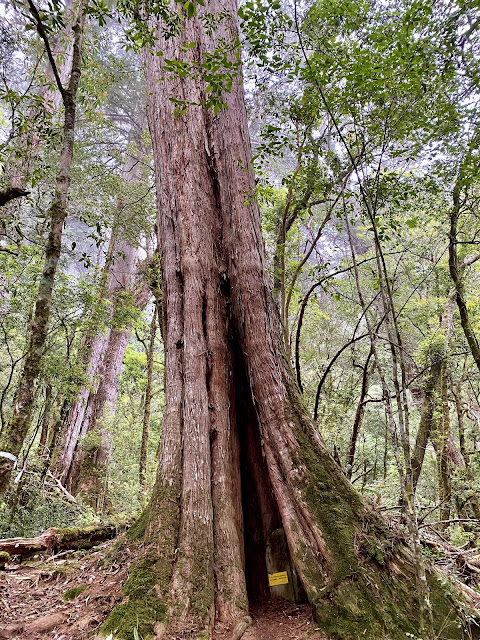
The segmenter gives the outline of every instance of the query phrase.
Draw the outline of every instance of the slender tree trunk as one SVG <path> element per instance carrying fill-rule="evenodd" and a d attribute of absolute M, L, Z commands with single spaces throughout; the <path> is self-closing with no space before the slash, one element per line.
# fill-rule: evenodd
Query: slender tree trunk
<path fill-rule="evenodd" d="M 471 505 L 474 517 L 480 520 L 480 503 L 477 494 L 473 487 L 475 482 L 475 476 L 470 462 L 470 458 L 466 444 L 464 418 L 464 409 L 462 405 L 462 379 L 457 386 L 453 388 L 458 425 L 459 443 L 460 452 L 464 461 L 465 471 L 468 480 L 472 486 L 469 501 Z"/>
<path fill-rule="evenodd" d="M 445 367 L 442 367 L 442 374 L 440 379 L 439 394 L 439 402 L 440 416 L 435 434 L 435 447 L 437 458 L 438 479 L 440 510 L 440 520 L 448 520 L 450 517 L 451 501 L 451 469 L 449 453 L 449 442 L 451 438 L 450 429 L 450 421 L 448 397 L 448 375 Z"/>
<path fill-rule="evenodd" d="M 354 421 L 350 443 L 349 452 L 347 460 L 346 473 L 348 479 L 351 479 L 353 471 L 353 467 L 355 459 L 356 448 L 357 442 L 365 411 L 365 403 L 364 401 L 368 391 L 368 383 L 370 374 L 369 365 L 370 360 L 373 354 L 373 351 L 371 347 L 367 359 L 363 368 L 362 379 L 361 393 L 355 414 Z"/>
<path fill-rule="evenodd" d="M 52 385 L 49 383 L 47 383 L 45 391 L 45 403 L 41 420 L 41 430 L 37 453 L 38 457 L 43 457 L 46 452 L 46 446 L 48 435 L 49 428 L 50 424 L 50 417 L 52 406 Z"/>
<path fill-rule="evenodd" d="M 139 489 L 142 502 L 143 500 L 142 496 L 144 491 L 149 434 L 152 396 L 153 392 L 153 370 L 155 347 L 156 325 L 157 327 L 156 314 L 154 313 L 151 323 L 149 341 L 147 353 L 147 379 L 145 391 L 143 410 L 142 435 L 139 465 Z"/>
<path fill-rule="evenodd" d="M 18 213 L 18 203 L 13 204 L 12 200 L 29 194 L 28 185 L 43 147 L 43 143 L 34 126 L 29 132 L 19 136 L 15 149 L 9 156 L 2 171 L 1 183 L 7 186 L 0 191 L 0 206 L 11 204 L 0 212 L 0 242 L 2 242 L 8 220 Z M 56 56 L 60 79 L 64 86 L 68 83 L 72 68 L 73 50 L 72 25 L 75 18 L 72 0 L 65 0 L 65 26 L 61 34 L 67 42 L 66 50 Z M 54 119 L 62 102 L 62 96 L 56 84 L 52 66 L 49 62 L 47 69 L 47 74 L 53 86 L 43 83 L 39 86 L 38 95 L 43 102 L 42 108 L 47 117 Z M 30 114 L 32 122 L 36 123 L 41 121 L 42 115 L 37 108 L 33 108 Z M 58 35 L 54 38 L 55 44 L 60 39 Z"/>
<path fill-rule="evenodd" d="M 19 379 L 14 401 L 13 414 L 0 442 L 0 449 L 17 458 L 29 430 L 35 390 L 46 340 L 51 308 L 51 302 L 57 267 L 60 256 L 63 228 L 67 213 L 67 197 L 70 183 L 75 133 L 76 99 L 81 70 L 81 60 L 86 7 L 88 0 L 83 0 L 78 7 L 78 18 L 73 28 L 74 36 L 72 67 L 68 87 L 63 90 L 64 116 L 63 139 L 54 197 L 49 212 L 50 223 L 45 254 L 44 269 L 40 280 L 35 308 L 28 339 L 28 346 L 23 369 Z M 0 457 L 0 496 L 6 491 L 13 466 L 10 458 Z"/>
<path fill-rule="evenodd" d="M 412 468 L 412 477 L 414 490 L 416 490 L 417 485 L 423 465 L 427 445 L 434 428 L 434 412 L 437 404 L 436 397 L 438 390 L 439 381 L 442 376 L 442 360 L 432 363 L 430 371 L 425 384 L 420 420 L 411 462 Z"/>
<path fill-rule="evenodd" d="M 283 350 L 282 329 L 264 273 L 265 262 L 258 207 L 253 198 L 254 181 L 242 88 L 236 77 L 226 99 L 228 107 L 215 115 L 201 106 L 206 96 L 201 78 L 168 77 L 162 61 L 182 55 L 182 61 L 201 64 L 205 55 L 237 38 L 235 1 L 209 0 L 197 12 L 217 15 L 217 29 L 211 34 L 199 18 L 185 20 L 181 36 L 165 39 L 159 24 L 157 46 L 164 56 L 147 54 L 148 116 L 155 158 L 158 202 L 158 236 L 161 255 L 165 315 L 166 401 L 158 475 L 150 505 L 129 536 L 140 540 L 144 555 L 132 569 L 124 590 L 129 599 L 116 607 L 102 631 L 124 637 L 129 624 L 137 624 L 137 634 L 163 638 L 211 638 L 214 629 L 236 635 L 235 628 L 245 623 L 249 600 L 270 592 L 265 552 L 285 537 L 288 549 L 282 568 L 299 581 L 306 597 L 315 607 L 319 626 L 332 636 L 395 639 L 417 631 L 418 601 L 409 598 L 415 579 L 407 546 L 394 542 L 381 520 L 371 513 L 328 453 L 301 400 Z M 170 98 L 195 104 L 179 117 Z M 437 589 L 440 625 L 446 620 L 439 607 L 445 596 Z M 181 47 L 180 42 L 195 42 L 195 47 Z M 372 557 L 371 548 L 384 550 Z"/>
<path fill-rule="evenodd" d="M 461 324 L 465 337 L 477 367 L 480 372 L 480 345 L 471 323 L 465 297 L 463 278 L 466 265 L 459 262 L 457 244 L 457 232 L 458 222 L 461 210 L 460 193 L 460 179 L 453 191 L 453 204 L 450 214 L 449 247 L 449 270 L 456 292 L 456 300 L 459 311 Z"/>

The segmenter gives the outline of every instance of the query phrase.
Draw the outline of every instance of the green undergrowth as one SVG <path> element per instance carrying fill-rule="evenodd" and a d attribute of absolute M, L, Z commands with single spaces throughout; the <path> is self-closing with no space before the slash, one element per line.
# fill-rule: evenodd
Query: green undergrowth
<path fill-rule="evenodd" d="M 66 527 L 83 527 L 91 524 L 98 523 L 98 519 L 93 511 L 83 505 L 69 501 L 61 494 L 53 489 L 47 492 L 43 490 L 41 486 L 34 484 L 37 476 L 33 475 L 33 479 L 28 475 L 28 483 L 17 490 L 21 493 L 17 497 L 12 489 L 6 496 L 4 502 L 0 501 L 0 538 L 15 537 L 35 537 L 47 529 L 53 527 L 61 528 Z"/>

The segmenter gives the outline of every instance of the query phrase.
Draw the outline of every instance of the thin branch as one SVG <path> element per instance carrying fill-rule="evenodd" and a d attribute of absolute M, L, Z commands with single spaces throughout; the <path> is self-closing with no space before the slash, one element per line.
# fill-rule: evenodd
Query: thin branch
<path fill-rule="evenodd" d="M 35 21 L 35 24 L 37 31 L 43 42 L 56 83 L 62 98 L 64 100 L 66 91 L 62 83 L 55 59 L 52 52 L 49 40 L 42 21 L 36 6 L 31 0 L 27 0 L 30 11 Z"/>

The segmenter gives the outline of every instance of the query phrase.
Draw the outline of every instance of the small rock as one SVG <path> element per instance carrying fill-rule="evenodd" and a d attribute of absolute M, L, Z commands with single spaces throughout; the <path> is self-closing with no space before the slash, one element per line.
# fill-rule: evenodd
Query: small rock
<path fill-rule="evenodd" d="M 30 623 L 29 623 L 27 628 L 29 632 L 40 633 L 47 632 L 51 630 L 55 627 L 63 623 L 65 619 L 65 614 L 59 613 L 55 613 L 37 619 Z"/>

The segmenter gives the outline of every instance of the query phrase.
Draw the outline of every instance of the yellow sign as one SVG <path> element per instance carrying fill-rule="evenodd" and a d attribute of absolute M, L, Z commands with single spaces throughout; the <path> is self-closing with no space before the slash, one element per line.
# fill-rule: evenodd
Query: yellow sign
<path fill-rule="evenodd" d="M 269 574 L 269 585 L 272 586 L 286 584 L 288 583 L 288 577 L 287 572 L 277 572 L 279 573 Z"/>

